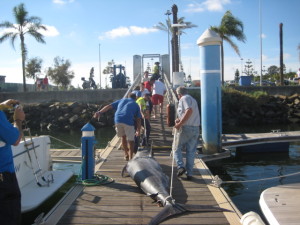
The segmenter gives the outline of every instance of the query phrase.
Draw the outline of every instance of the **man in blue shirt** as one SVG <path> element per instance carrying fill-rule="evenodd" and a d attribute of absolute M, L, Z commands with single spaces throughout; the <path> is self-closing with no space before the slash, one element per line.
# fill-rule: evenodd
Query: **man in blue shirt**
<path fill-rule="evenodd" d="M 101 114 L 102 114 L 112 109 L 116 110 L 114 117 L 114 119 L 117 135 L 118 137 L 122 137 L 122 145 L 125 152 L 125 158 L 127 161 L 133 158 L 134 148 L 134 136 L 140 136 L 141 119 L 141 114 L 140 109 L 138 105 L 135 101 L 137 96 L 133 93 L 131 93 L 128 98 L 123 98 L 103 107 L 100 111 L 97 111 L 94 115 L 95 118 L 99 118 Z M 137 129 L 135 132 L 135 122 Z"/>
<path fill-rule="evenodd" d="M 10 99 L 0 104 L 0 218 L 1 224 L 12 224 L 16 225 L 21 223 L 21 195 L 16 176 L 14 167 L 13 156 L 11 145 L 18 145 L 22 137 L 22 122 L 25 118 L 25 115 L 21 107 L 16 107 L 14 114 L 14 126 L 8 121 L 5 114 L 2 110 L 6 108 L 13 108 L 13 105 L 18 104 L 18 101 Z"/>

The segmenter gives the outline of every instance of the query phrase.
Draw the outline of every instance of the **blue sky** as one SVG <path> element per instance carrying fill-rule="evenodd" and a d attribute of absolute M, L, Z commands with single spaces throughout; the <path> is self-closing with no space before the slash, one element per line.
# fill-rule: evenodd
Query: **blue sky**
<path fill-rule="evenodd" d="M 43 59 L 43 70 L 53 65 L 53 59 L 57 56 L 70 60 L 72 64 L 71 69 L 76 74 L 72 82 L 74 86 L 81 85 L 81 77 L 88 77 L 91 67 L 95 67 L 95 77 L 96 83 L 100 83 L 99 70 L 99 61 L 102 69 L 113 59 L 118 64 L 126 65 L 127 75 L 131 76 L 133 68 L 133 55 L 152 54 L 168 54 L 168 37 L 166 32 L 153 29 L 153 26 L 168 19 L 164 12 L 171 9 L 173 4 L 178 5 L 178 17 L 185 17 L 185 20 L 193 23 L 199 27 L 189 29 L 180 37 L 181 45 L 181 56 L 185 72 L 192 75 L 192 79 L 199 79 L 200 75 L 199 68 L 199 49 L 196 43 L 201 34 L 212 25 L 219 25 L 222 17 L 227 10 L 231 11 L 233 15 L 241 20 L 244 25 L 244 32 L 248 41 L 244 43 L 233 39 L 240 49 L 241 59 L 229 45 L 225 42 L 225 80 L 232 80 L 236 69 L 240 69 L 248 59 L 252 60 L 255 69 L 260 72 L 260 55 L 259 0 L 154 0 L 148 1 L 135 0 L 0 0 L 0 22 L 6 21 L 15 22 L 12 13 L 13 7 L 23 2 L 30 16 L 37 16 L 41 18 L 43 23 L 49 30 L 44 34 L 46 44 L 40 44 L 29 36 L 24 37 L 28 50 L 28 58 L 39 57 Z M 300 42 L 300 29 L 299 18 L 300 0 L 261 0 L 262 18 L 261 23 L 262 27 L 263 65 L 267 68 L 272 65 L 279 66 L 279 24 L 283 23 L 284 62 L 288 71 L 297 71 L 300 66 L 298 46 Z M 15 51 L 12 47 L 10 41 L 6 41 L 0 44 L 0 75 L 6 75 L 6 82 L 22 83 L 20 44 L 18 39 L 15 43 Z M 102 75 L 101 79 L 102 87 L 104 87 L 106 76 Z M 0 28 L 0 36 L 4 30 Z M 26 83 L 34 83 L 31 79 Z M 148 63 L 152 64 L 150 58 Z"/>

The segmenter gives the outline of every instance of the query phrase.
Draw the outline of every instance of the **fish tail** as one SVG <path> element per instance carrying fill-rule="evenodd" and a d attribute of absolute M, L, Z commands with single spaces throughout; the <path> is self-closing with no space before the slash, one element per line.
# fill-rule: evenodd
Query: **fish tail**
<path fill-rule="evenodd" d="M 182 214 L 186 212 L 214 212 L 231 211 L 219 207 L 207 205 L 188 205 L 177 203 L 173 204 L 166 204 L 162 210 L 162 211 L 158 213 L 155 217 L 152 218 L 148 225 L 156 225 L 160 223 L 169 217 L 171 217 L 177 215 Z"/>

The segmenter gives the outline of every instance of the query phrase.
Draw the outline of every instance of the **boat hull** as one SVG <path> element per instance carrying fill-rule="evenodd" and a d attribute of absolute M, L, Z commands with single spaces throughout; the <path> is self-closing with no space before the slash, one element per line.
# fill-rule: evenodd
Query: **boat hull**
<path fill-rule="evenodd" d="M 13 146 L 12 150 L 13 152 L 15 169 L 18 182 L 21 192 L 21 209 L 22 213 L 30 211 L 35 209 L 45 201 L 65 183 L 68 181 L 73 174 L 71 171 L 51 171 L 51 159 L 49 151 L 50 149 L 50 138 L 47 136 L 40 136 L 32 138 L 32 143 L 30 139 L 26 140 L 26 144 L 23 140 L 18 146 Z"/>

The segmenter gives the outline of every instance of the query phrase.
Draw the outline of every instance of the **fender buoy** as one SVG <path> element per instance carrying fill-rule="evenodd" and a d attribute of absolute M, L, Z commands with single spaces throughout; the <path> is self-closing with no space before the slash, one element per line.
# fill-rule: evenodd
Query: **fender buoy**
<path fill-rule="evenodd" d="M 173 104 L 168 104 L 167 107 L 167 124 L 170 128 L 171 127 L 175 125 L 175 105 Z"/>

